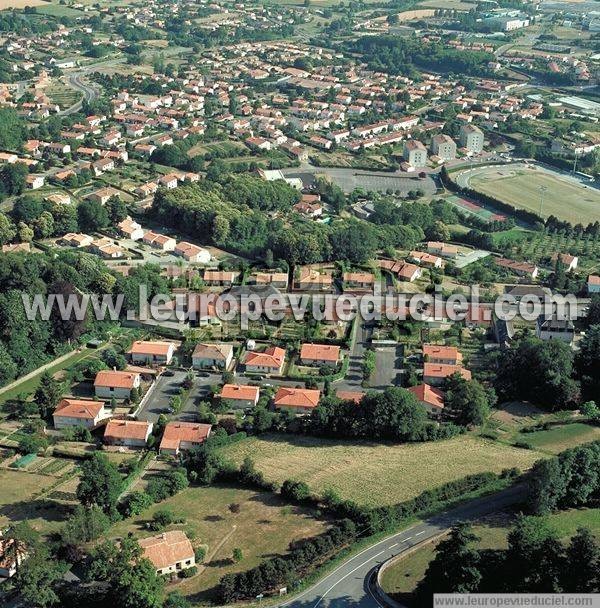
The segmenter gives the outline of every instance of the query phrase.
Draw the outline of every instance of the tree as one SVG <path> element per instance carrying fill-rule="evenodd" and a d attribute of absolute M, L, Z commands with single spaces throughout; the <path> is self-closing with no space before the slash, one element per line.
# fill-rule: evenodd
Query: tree
<path fill-rule="evenodd" d="M 235 563 L 239 563 L 243 558 L 243 553 L 241 549 L 237 547 L 233 549 L 232 558 L 233 562 Z"/>
<path fill-rule="evenodd" d="M 162 608 L 161 598 L 164 585 L 163 580 L 156 573 L 155 567 L 149 560 L 142 557 L 142 551 L 137 541 L 131 537 L 125 537 L 118 546 L 110 541 L 106 541 L 96 547 L 92 553 L 92 559 L 87 574 L 90 581 L 103 581 L 107 583 L 108 595 L 104 605 L 113 605 L 128 608 Z"/>
<path fill-rule="evenodd" d="M 98 539 L 107 531 L 111 524 L 110 520 L 106 514 L 96 505 L 85 507 L 81 505 L 77 505 L 71 517 L 68 519 L 60 533 L 61 539 L 64 545 L 78 546 Z"/>
<path fill-rule="evenodd" d="M 46 371 L 41 375 L 39 384 L 34 395 L 34 399 L 37 405 L 41 417 L 45 419 L 49 418 L 55 409 L 62 396 L 62 384 L 58 381 L 54 379 L 50 373 Z"/>
<path fill-rule="evenodd" d="M 578 387 L 573 378 L 573 353 L 568 344 L 557 340 L 543 341 L 533 337 L 525 337 L 517 342 L 511 349 L 506 349 L 500 354 L 495 385 L 498 393 L 506 400 L 514 399 L 529 400 L 545 407 L 564 408 L 575 403 L 578 397 Z M 600 331 L 597 338 L 600 344 Z"/>
<path fill-rule="evenodd" d="M 0 148 L 7 150 L 19 150 L 26 137 L 26 128 L 23 120 L 13 108 L 0 108 Z"/>
<path fill-rule="evenodd" d="M 10 218 L 4 213 L 0 213 L 0 245 L 4 244 L 9 243 L 14 239 L 17 233 L 16 227 Z"/>
<path fill-rule="evenodd" d="M 575 367 L 579 378 L 581 382 L 582 398 L 600 403 L 600 325 L 592 325 L 587 331 L 585 336 L 579 343 L 579 349 L 575 361 Z"/>
<path fill-rule="evenodd" d="M 446 380 L 445 405 L 448 409 L 456 418 L 457 423 L 464 426 L 477 425 L 483 424 L 489 415 L 490 411 L 490 396 L 482 384 L 475 380 L 466 380 L 456 372 Z"/>
<path fill-rule="evenodd" d="M 118 499 L 123 487 L 123 481 L 115 465 L 109 461 L 107 455 L 95 452 L 90 459 L 83 462 L 81 466 L 81 475 L 79 484 L 76 492 L 78 500 L 85 506 L 97 505 L 105 513 L 110 516 L 114 516 Z"/>
<path fill-rule="evenodd" d="M 127 365 L 127 361 L 125 357 L 121 354 L 117 353 L 114 348 L 108 348 L 103 351 L 101 356 L 103 361 L 109 368 L 119 370 L 123 370 Z"/>
<path fill-rule="evenodd" d="M 26 605 L 35 608 L 48 608 L 59 604 L 59 598 L 55 591 L 55 587 L 62 577 L 62 568 L 49 554 L 47 546 L 42 544 L 37 547 L 23 563 L 13 580 L 15 588 Z"/>
<path fill-rule="evenodd" d="M 179 591 L 173 591 L 168 594 L 163 604 L 163 608 L 191 608 L 191 604 L 186 597 L 182 595 Z"/>
<path fill-rule="evenodd" d="M 22 194 L 26 187 L 26 178 L 28 174 L 28 169 L 26 165 L 20 162 L 12 163 L 13 164 L 7 163 L 0 169 L 0 186 L 3 191 L 10 195 L 18 195 Z"/>
<path fill-rule="evenodd" d="M 23 222 L 19 222 L 18 227 L 18 237 L 21 242 L 31 242 L 34 237 L 34 232 L 27 224 Z"/>
<path fill-rule="evenodd" d="M 87 315 L 87 311 L 83 304 L 83 300 L 82 295 L 73 283 L 66 281 L 57 281 L 48 287 L 48 294 L 55 294 L 57 300 L 62 300 L 65 304 L 65 309 L 61 313 L 61 307 L 56 303 L 52 308 L 50 319 L 54 337 L 61 343 L 68 342 L 79 337 L 83 332 L 85 327 Z M 71 302 L 72 307 L 69 311 L 69 302 Z"/>
<path fill-rule="evenodd" d="M 110 224 L 110 219 L 107 211 L 99 201 L 88 199 L 84 199 L 77 207 L 79 225 L 82 230 L 94 232 L 107 228 Z"/>
<path fill-rule="evenodd" d="M 478 553 L 472 546 L 479 538 L 473 534 L 469 525 L 465 523 L 458 523 L 451 530 L 449 537 L 438 544 L 435 551 L 435 557 L 430 563 L 423 579 L 418 585 L 416 592 L 420 605 L 430 604 L 433 593 L 467 593 L 476 591 L 481 580 L 480 563 L 480 558 Z"/>
<path fill-rule="evenodd" d="M 580 406 L 580 412 L 582 415 L 592 419 L 600 418 L 600 409 L 594 401 L 587 401 Z"/>
<path fill-rule="evenodd" d="M 126 204 L 122 201 L 120 197 L 116 196 L 111 196 L 105 205 L 105 208 L 111 221 L 113 225 L 117 224 L 126 218 L 128 214 Z"/>
<path fill-rule="evenodd" d="M 576 534 L 572 537 L 571 542 L 566 552 L 566 568 L 563 572 L 562 579 L 562 591 L 566 593 L 597 593 L 600 586 L 600 548 L 589 529 L 579 528 Z"/>

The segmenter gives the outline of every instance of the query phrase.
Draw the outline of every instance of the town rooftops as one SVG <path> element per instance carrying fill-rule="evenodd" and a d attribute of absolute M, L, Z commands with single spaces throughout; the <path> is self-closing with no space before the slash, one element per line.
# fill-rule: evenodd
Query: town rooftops
<path fill-rule="evenodd" d="M 320 398 L 321 390 L 280 387 L 275 395 L 273 403 L 277 407 L 287 407 L 312 409 L 318 406 Z"/>
<path fill-rule="evenodd" d="M 128 439 L 145 440 L 149 433 L 149 429 L 152 427 L 152 423 L 146 421 L 115 419 L 111 419 L 108 423 L 105 430 L 104 437 L 106 439 Z"/>
<path fill-rule="evenodd" d="M 169 342 L 157 341 L 135 341 L 127 354 L 155 355 L 153 356 L 167 356 L 173 347 L 173 344 Z"/>
<path fill-rule="evenodd" d="M 469 370 L 465 369 L 458 365 L 448 364 L 424 363 L 423 377 L 443 378 L 442 379 L 452 375 L 455 373 L 459 373 L 465 380 L 471 380 L 471 373 Z"/>
<path fill-rule="evenodd" d="M 590 285 L 600 285 L 600 276 L 596 275 L 589 275 L 588 277 L 587 284 Z"/>
<path fill-rule="evenodd" d="M 195 348 L 192 357 L 195 358 L 201 358 L 219 360 L 225 361 L 233 351 L 233 345 L 222 343 L 199 343 Z"/>
<path fill-rule="evenodd" d="M 136 380 L 139 375 L 140 374 L 123 371 L 103 370 L 97 373 L 94 383 L 94 386 L 122 388 L 127 388 L 131 389 L 135 386 Z"/>
<path fill-rule="evenodd" d="M 309 360 L 326 361 L 334 363 L 339 360 L 340 352 L 340 347 L 333 345 L 311 344 L 303 344 L 301 348 L 300 357 L 301 360 Z"/>
<path fill-rule="evenodd" d="M 461 354 L 455 346 L 447 346 L 432 344 L 423 344 L 423 355 L 431 359 L 451 360 L 459 364 L 462 360 L 462 352 Z"/>
<path fill-rule="evenodd" d="M 245 361 L 246 365 L 275 368 L 277 369 L 281 367 L 285 358 L 285 350 L 279 347 L 270 347 L 262 352 L 248 352 Z"/>
<path fill-rule="evenodd" d="M 180 530 L 171 530 L 158 535 L 139 540 L 139 544 L 143 551 L 143 556 L 151 561 L 155 568 L 159 570 L 166 568 L 174 564 L 194 558 L 194 550 L 189 540 L 184 532 Z"/>
<path fill-rule="evenodd" d="M 52 416 L 57 416 L 70 418 L 95 419 L 101 412 L 106 402 L 100 401 L 77 399 L 71 399 L 65 398 L 59 402 Z"/>
<path fill-rule="evenodd" d="M 212 426 L 209 424 L 186 422 L 180 422 L 174 421 L 168 423 L 165 427 L 162 439 L 160 445 L 160 449 L 167 449 L 178 450 L 182 442 L 189 443 L 199 444 L 206 440 L 211 432 Z"/>
<path fill-rule="evenodd" d="M 410 387 L 407 389 L 416 396 L 418 400 L 427 404 L 433 407 L 440 408 L 444 408 L 444 393 L 440 390 L 433 387 L 425 383 L 419 385 Z"/>
<path fill-rule="evenodd" d="M 225 384 L 222 389 L 220 397 L 223 399 L 250 401 L 256 401 L 259 395 L 259 387 L 247 385 Z"/>

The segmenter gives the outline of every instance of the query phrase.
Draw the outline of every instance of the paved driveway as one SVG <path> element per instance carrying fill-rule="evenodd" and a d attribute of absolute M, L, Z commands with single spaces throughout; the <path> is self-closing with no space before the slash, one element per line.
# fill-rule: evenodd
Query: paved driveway
<path fill-rule="evenodd" d="M 167 414 L 170 400 L 173 396 L 177 395 L 186 376 L 186 372 L 182 371 L 175 371 L 173 376 L 160 375 L 157 380 L 152 393 L 137 416 L 138 419 L 152 422 L 156 422 L 160 414 Z"/>
<path fill-rule="evenodd" d="M 400 345 L 381 345 L 375 347 L 376 363 L 375 370 L 369 382 L 370 388 L 383 390 L 388 387 L 400 385 L 401 381 L 401 373 L 403 366 L 403 347 Z"/>

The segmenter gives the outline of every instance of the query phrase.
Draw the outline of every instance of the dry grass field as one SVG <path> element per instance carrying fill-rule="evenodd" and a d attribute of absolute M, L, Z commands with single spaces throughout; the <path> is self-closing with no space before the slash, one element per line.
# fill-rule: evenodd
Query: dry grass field
<path fill-rule="evenodd" d="M 13 9 L 18 9 L 28 7 L 41 6 L 45 6 L 49 4 L 43 0 L 0 0 L 0 10 Z"/>
<path fill-rule="evenodd" d="M 223 575 L 229 572 L 244 571 L 255 566 L 270 555 L 286 553 L 289 543 L 294 540 L 311 537 L 326 530 L 326 523 L 312 518 L 308 510 L 287 506 L 278 496 L 265 492 L 259 492 L 223 486 L 191 487 L 168 499 L 151 507 L 136 518 L 117 523 L 111 532 L 110 537 L 119 537 L 131 532 L 140 538 L 152 534 L 142 528 L 144 524 L 158 509 L 170 509 L 176 516 L 184 518 L 185 523 L 170 527 L 182 529 L 191 537 L 193 546 L 208 545 L 206 569 L 194 577 L 177 583 L 177 588 L 195 603 L 208 601 L 215 586 Z M 234 548 L 241 548 L 243 555 L 242 561 L 235 565 L 231 559 Z M 231 509 L 230 505 L 239 505 L 238 513 Z"/>
<path fill-rule="evenodd" d="M 233 444 L 225 450 L 226 456 L 239 464 L 247 455 L 253 459 L 258 470 L 262 471 L 268 480 L 281 482 L 289 478 L 305 481 L 315 493 L 321 492 L 327 488 L 334 488 L 342 497 L 371 505 L 393 504 L 412 498 L 425 490 L 471 474 L 488 471 L 499 472 L 503 469 L 513 467 L 527 469 L 543 455 L 535 450 L 524 450 L 469 435 L 438 442 L 394 445 L 344 442 L 303 436 L 295 437 L 267 435 Z"/>
<path fill-rule="evenodd" d="M 538 168 L 530 168 L 509 166 L 503 167 L 494 167 L 475 169 L 469 180 L 469 185 L 476 190 L 499 199 L 519 208 L 540 214 L 541 187 L 547 188 L 543 194 L 543 207 L 541 215 L 545 217 L 553 215 L 574 224 L 581 223 L 585 224 L 600 220 L 600 190 L 580 183 L 566 176 Z"/>

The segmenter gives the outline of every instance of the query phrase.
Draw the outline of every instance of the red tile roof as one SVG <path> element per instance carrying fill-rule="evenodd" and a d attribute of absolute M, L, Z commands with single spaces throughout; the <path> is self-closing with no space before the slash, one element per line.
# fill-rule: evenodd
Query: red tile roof
<path fill-rule="evenodd" d="M 143 551 L 143 557 L 149 559 L 157 570 L 169 567 L 179 562 L 190 560 L 194 557 L 194 550 L 189 540 L 183 531 L 179 530 L 172 530 L 156 536 L 146 538 L 139 540 L 139 544 Z"/>
<path fill-rule="evenodd" d="M 271 347 L 262 352 L 248 352 L 246 356 L 245 363 L 247 365 L 263 367 L 269 367 L 275 369 L 279 369 L 281 366 L 285 358 L 285 350 L 278 347 Z"/>
<path fill-rule="evenodd" d="M 440 408 L 444 408 L 444 393 L 440 390 L 433 387 L 425 383 L 408 388 L 408 390 L 416 396 L 418 400 L 427 404 L 433 407 Z"/>
<path fill-rule="evenodd" d="M 101 401 L 70 399 L 62 399 L 58 404 L 52 416 L 87 419 L 95 419 L 103 409 L 105 402 Z"/>
<path fill-rule="evenodd" d="M 108 422 L 105 430 L 104 437 L 106 439 L 134 439 L 145 440 L 148 434 L 151 423 L 145 421 L 129 420 L 113 419 Z"/>
<path fill-rule="evenodd" d="M 339 360 L 340 352 L 340 347 L 333 345 L 309 344 L 303 344 L 301 348 L 300 357 L 303 360 L 312 360 L 332 362 L 334 363 Z"/>
<path fill-rule="evenodd" d="M 183 442 L 200 444 L 207 439 L 212 428 L 211 424 L 206 424 L 186 422 L 169 422 L 165 427 L 162 439 L 160 445 L 160 449 L 171 449 L 175 450 L 179 449 L 180 443 Z"/>
<path fill-rule="evenodd" d="M 317 406 L 320 399 L 321 390 L 309 389 L 303 389 L 280 387 L 274 398 L 274 404 L 278 407 L 294 407 L 310 409 L 314 408 Z"/>
<path fill-rule="evenodd" d="M 139 375 L 139 374 L 122 371 L 103 370 L 97 373 L 94 383 L 94 386 L 121 388 L 128 388 L 130 389 L 134 387 L 136 379 Z"/>
<path fill-rule="evenodd" d="M 225 384 L 222 389 L 220 397 L 224 399 L 256 401 L 259 395 L 259 387 L 247 385 Z"/>

